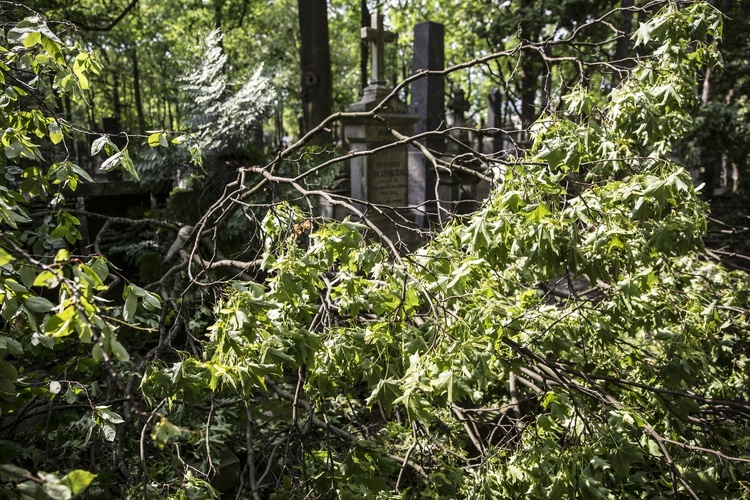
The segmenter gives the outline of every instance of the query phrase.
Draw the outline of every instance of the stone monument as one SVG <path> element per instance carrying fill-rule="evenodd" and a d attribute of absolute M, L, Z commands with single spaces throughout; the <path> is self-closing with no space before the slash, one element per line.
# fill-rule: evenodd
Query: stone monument
<path fill-rule="evenodd" d="M 383 16 L 377 12 L 372 14 L 370 26 L 362 28 L 361 37 L 370 42 L 371 64 L 371 78 L 368 85 L 364 90 L 362 99 L 349 107 L 349 113 L 363 113 L 362 117 L 347 119 L 344 123 L 346 138 L 354 155 L 350 160 L 351 178 L 351 195 L 358 209 L 364 212 L 369 220 L 375 224 L 383 234 L 395 242 L 399 241 L 409 244 L 415 240 L 414 232 L 408 227 L 413 225 L 413 219 L 408 209 L 409 177 L 406 144 L 392 145 L 397 141 L 390 129 L 411 137 L 416 118 L 408 114 L 407 106 L 395 96 L 384 101 L 393 90 L 386 83 L 384 61 L 385 44 L 396 40 L 396 35 L 385 30 L 383 24 Z M 368 114 L 382 104 L 381 108 L 372 115 Z"/>
<path fill-rule="evenodd" d="M 415 127 L 415 134 L 434 133 L 421 138 L 417 141 L 440 158 L 445 150 L 445 139 L 438 131 L 445 128 L 445 79 L 443 75 L 430 74 L 415 80 L 411 85 L 410 112 L 418 118 Z M 425 225 L 427 221 L 434 218 L 437 212 L 436 189 L 438 178 L 433 165 L 417 147 L 409 146 L 409 205 L 413 208 L 418 225 Z M 445 66 L 444 43 L 444 25 L 434 22 L 426 21 L 416 24 L 414 31 L 412 74 L 428 71 L 443 71 Z M 438 198 L 444 199 L 446 188 L 438 189 Z"/>
<path fill-rule="evenodd" d="M 463 143 L 467 143 L 469 140 L 469 134 L 467 128 L 468 124 L 466 119 L 465 114 L 469 110 L 471 106 L 465 95 L 464 89 L 458 88 L 453 92 L 453 96 L 448 103 L 447 107 L 451 110 L 452 120 L 452 125 L 451 136 L 452 136 Z"/>

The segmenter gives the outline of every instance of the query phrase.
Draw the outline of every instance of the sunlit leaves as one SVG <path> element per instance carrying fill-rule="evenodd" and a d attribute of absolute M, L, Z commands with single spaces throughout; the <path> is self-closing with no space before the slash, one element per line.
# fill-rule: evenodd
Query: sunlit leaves
<path fill-rule="evenodd" d="M 149 135 L 147 142 L 150 147 L 155 147 L 159 146 L 164 147 L 168 147 L 169 143 L 167 139 L 166 134 L 162 132 L 156 132 Z"/>
<path fill-rule="evenodd" d="M 98 72 L 99 64 L 91 53 L 80 49 L 71 37 L 64 42 L 42 18 L 32 17 L 5 27 L 0 52 L 0 120 L 3 130 L 0 140 L 0 222 L 3 227 L 0 254 L 0 312 L 4 321 L 0 341 L 0 407 L 3 412 L 12 412 L 41 396 L 56 400 L 53 404 L 72 404 L 85 394 L 91 409 L 90 418 L 82 421 L 89 431 L 98 426 L 105 441 L 112 442 L 123 419 L 107 406 L 94 406 L 89 389 L 79 382 L 66 380 L 96 369 L 98 364 L 128 363 L 130 355 L 117 337 L 117 310 L 98 296 L 108 288 L 109 266 L 103 257 L 75 255 L 81 238 L 79 218 L 66 207 L 64 198 L 84 181 L 93 182 L 90 174 L 70 160 L 71 124 L 56 114 L 57 102 L 86 102 L 90 76 Z M 71 498 L 82 493 L 96 476 L 84 470 L 69 471 L 66 475 L 48 472 L 33 473 L 2 465 L 3 492 L 24 492 L 28 497 Z M 96 154 L 103 150 L 110 156 L 106 168 L 122 167 L 135 173 L 126 150 L 118 148 L 107 136 L 95 143 Z M 151 292 L 133 290 L 149 311 L 160 307 L 160 302 Z M 52 362 L 56 352 L 65 352 L 62 358 Z"/>
<path fill-rule="evenodd" d="M 96 477 L 96 475 L 84 470 L 74 470 L 64 476 L 60 481 L 60 482 L 68 488 L 73 496 L 78 495 L 84 491 Z"/>
<path fill-rule="evenodd" d="M 0 249 L 0 267 L 4 266 L 7 264 L 11 262 L 15 259 L 12 255 L 5 250 L 1 248 Z"/>
<path fill-rule="evenodd" d="M 121 149 L 114 143 L 108 135 L 102 135 L 93 142 L 91 148 L 91 155 L 94 156 L 104 151 L 108 156 L 102 164 L 100 169 L 108 172 L 120 167 L 127 172 L 138 181 L 139 177 L 127 148 Z"/>
<path fill-rule="evenodd" d="M 99 427 L 105 440 L 110 442 L 115 440 L 116 433 L 116 426 L 125 422 L 120 415 L 111 410 L 106 406 L 97 406 L 94 410 L 94 421 Z"/>
<path fill-rule="evenodd" d="M 151 433 L 151 437 L 158 447 L 163 449 L 168 442 L 170 438 L 179 436 L 183 430 L 178 427 L 162 416 L 157 423 L 153 427 Z"/>
<path fill-rule="evenodd" d="M 61 478 L 56 474 L 45 472 L 40 472 L 35 475 L 25 469 L 9 464 L 0 464 L 0 483 L 1 481 L 0 493 L 9 498 L 48 498 L 54 500 L 68 500 L 84 492 L 94 479 L 96 475 L 84 470 L 77 469 L 70 472 Z"/>
<path fill-rule="evenodd" d="M 102 257 L 78 255 L 80 217 L 65 210 L 64 195 L 88 175 L 67 160 L 43 162 L 39 152 L 66 143 L 69 125 L 38 110 L 20 111 L 28 96 L 11 85 L 0 99 L 5 129 L 2 139 L 4 248 L 0 251 L 0 304 L 4 324 L 0 342 L 0 408 L 51 422 L 44 435 L 61 444 L 78 424 L 101 446 L 141 446 L 145 479 L 178 476 L 186 488 L 211 489 L 191 472 L 221 467 L 223 446 L 248 459 L 263 446 L 255 471 L 268 467 L 280 496 L 296 487 L 278 464 L 296 453 L 292 468 L 307 492 L 334 486 L 358 498 L 400 483 L 404 495 L 501 498 L 548 497 L 616 498 L 674 496 L 674 470 L 701 494 L 739 492 L 726 477 L 744 472 L 709 455 L 689 452 L 684 446 L 715 447 L 727 452 L 746 448 L 745 430 L 720 406 L 710 406 L 698 397 L 747 401 L 747 277 L 695 259 L 705 227 L 704 211 L 686 171 L 670 159 L 671 144 L 687 122 L 697 70 L 714 57 L 713 48 L 687 39 L 687 32 L 716 35 L 716 18 L 688 19 L 699 11 L 672 9 L 639 31 L 644 64 L 609 93 L 577 87 L 557 112 L 534 126 L 534 146 L 519 160 L 486 158 L 499 182 L 489 201 L 473 215 L 456 219 L 416 252 L 398 259 L 366 235 L 366 227 L 350 220 L 323 224 L 289 204 L 274 204 L 259 227 L 265 239 L 258 282 L 236 281 L 220 297 L 207 330 L 208 305 L 201 305 L 201 317 L 185 318 L 187 294 L 163 304 L 154 290 L 117 277 Z M 258 73 L 240 94 L 225 99 L 224 57 L 215 38 L 205 56 L 211 63 L 192 76 L 200 109 L 198 140 L 226 140 L 235 119 L 248 124 L 260 114 L 252 99 L 265 83 Z M 80 99 L 95 68 L 88 54 L 67 53 L 59 62 L 38 20 L 12 31 L 8 69 L 47 72 L 52 98 L 63 90 Z M 112 135 L 101 135 L 93 141 L 91 154 L 104 156 L 102 169 L 131 168 L 128 148 Z M 90 473 L 40 474 L 48 495 L 75 495 L 94 479 Z M 160 311 L 159 340 L 128 344 L 142 329 L 153 329 Z M 154 148 L 170 148 L 167 132 L 151 131 L 144 142 Z M 44 486 L 0 467 L 13 488 Z M 113 384 L 71 382 L 78 374 L 97 372 Z M 126 413 L 106 398 L 126 386 Z M 177 350 L 169 335 L 185 335 L 187 351 Z M 75 422 L 82 407 L 83 421 L 56 426 L 60 414 Z M 41 216 L 30 200 L 49 203 Z M 193 140 L 181 135 L 171 143 Z"/>
<path fill-rule="evenodd" d="M 206 390 L 273 400 L 265 391 L 286 380 L 315 415 L 357 432 L 376 421 L 379 432 L 367 435 L 381 447 L 403 451 L 414 440 L 435 463 L 425 484 L 438 484 L 441 470 L 456 470 L 455 493 L 511 498 L 520 496 L 609 498 L 669 495 L 673 487 L 671 466 L 665 462 L 663 435 L 677 442 L 688 441 L 686 430 L 694 425 L 696 446 L 737 446 L 701 433 L 710 409 L 685 391 L 693 391 L 711 397 L 746 398 L 746 356 L 733 360 L 734 350 L 746 342 L 744 308 L 719 307 L 747 299 L 748 278 L 696 260 L 705 228 L 705 210 L 686 171 L 670 159 L 670 146 L 687 121 L 697 70 L 714 56 L 708 44 L 689 57 L 683 52 L 689 31 L 683 10 L 668 10 L 668 15 L 639 31 L 640 42 L 654 44 L 644 66 L 606 95 L 577 87 L 558 116 L 545 117 L 534 129 L 534 146 L 524 160 L 497 165 L 498 186 L 488 203 L 470 217 L 455 220 L 430 242 L 403 260 L 389 259 L 383 248 L 365 239 L 363 228 L 347 220 L 315 227 L 301 211 L 278 204 L 264 220 L 263 284 L 238 284 L 227 292 L 216 312 L 204 361 L 189 359 L 151 371 L 143 386 L 154 395 L 192 398 Z M 712 458 L 685 452 L 671 448 L 677 469 L 706 492 L 716 487 L 717 474 L 709 472 Z M 324 449 L 332 462 L 346 464 L 352 449 L 346 441 Z M 301 425 L 307 406 L 299 404 L 296 417 L 276 417 L 290 426 Z M 126 296 L 127 317 L 134 316 L 134 300 Z M 174 429 L 167 427 L 160 439 L 168 442 Z M 723 430 L 744 434 L 734 423 Z M 460 454 L 474 456 L 456 467 Z M 151 145 L 162 145 L 156 132 Z"/>

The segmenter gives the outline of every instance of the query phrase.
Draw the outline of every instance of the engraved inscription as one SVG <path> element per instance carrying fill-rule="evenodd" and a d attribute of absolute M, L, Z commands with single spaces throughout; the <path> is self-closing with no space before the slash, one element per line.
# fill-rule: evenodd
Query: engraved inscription
<path fill-rule="evenodd" d="M 397 207 L 408 205 L 408 172 L 405 147 L 396 149 L 380 152 L 368 159 L 368 180 L 369 202 Z"/>

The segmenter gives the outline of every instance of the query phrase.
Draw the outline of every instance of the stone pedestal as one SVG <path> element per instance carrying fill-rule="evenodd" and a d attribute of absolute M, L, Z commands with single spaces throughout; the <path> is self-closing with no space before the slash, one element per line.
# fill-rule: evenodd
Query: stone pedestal
<path fill-rule="evenodd" d="M 409 200 L 409 177 L 407 145 L 388 146 L 398 140 L 390 133 L 389 127 L 407 136 L 412 136 L 413 126 L 418 119 L 408 114 L 406 105 L 394 98 L 387 102 L 384 108 L 377 113 L 378 119 L 368 117 L 349 119 L 344 123 L 346 138 L 353 153 L 368 153 L 350 158 L 351 177 L 351 196 L 355 201 L 355 205 L 389 238 L 395 242 L 400 241 L 410 244 L 415 241 L 414 225 L 413 218 L 408 208 Z M 350 106 L 349 112 L 368 112 L 377 106 L 390 92 L 390 88 L 377 84 L 372 84 L 365 89 L 362 100 Z M 374 205 L 370 207 L 364 203 L 356 203 L 356 200 Z"/>

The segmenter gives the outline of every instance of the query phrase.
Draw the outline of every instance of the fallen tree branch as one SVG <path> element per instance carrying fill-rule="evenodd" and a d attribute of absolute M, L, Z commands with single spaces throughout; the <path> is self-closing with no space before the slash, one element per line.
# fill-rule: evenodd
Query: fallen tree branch
<path fill-rule="evenodd" d="M 295 404 L 295 396 L 283 390 L 281 387 L 268 377 L 266 377 L 265 382 L 280 398 L 286 400 L 307 411 L 311 418 L 312 424 L 321 429 L 325 430 L 354 445 L 369 450 L 374 450 L 373 446 L 367 445 L 362 443 L 362 439 L 315 416 L 314 412 L 310 404 L 302 399 L 297 399 Z M 424 468 L 405 457 L 400 456 L 386 452 L 385 455 L 394 460 L 408 466 L 422 477 L 428 479 L 429 477 Z"/>

